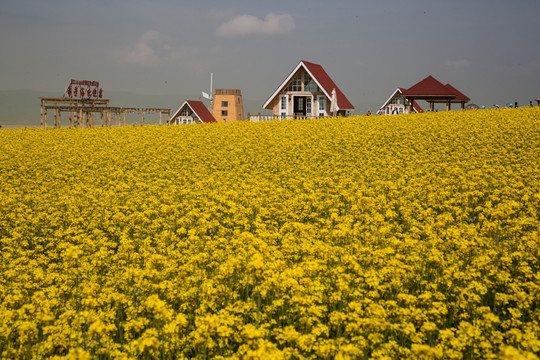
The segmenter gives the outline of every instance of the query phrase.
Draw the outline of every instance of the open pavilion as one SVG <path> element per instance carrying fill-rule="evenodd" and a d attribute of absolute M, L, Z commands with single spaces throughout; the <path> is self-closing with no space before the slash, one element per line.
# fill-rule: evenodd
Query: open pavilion
<path fill-rule="evenodd" d="M 434 103 L 446 103 L 446 111 L 451 110 L 451 103 L 461 103 L 461 109 L 465 109 L 465 103 L 471 100 L 468 97 L 449 84 L 445 85 L 430 75 L 428 77 L 402 92 L 403 96 L 408 100 L 409 108 L 409 112 L 412 112 L 411 105 L 414 101 L 423 100 L 429 104 L 429 111 L 434 111 Z"/>

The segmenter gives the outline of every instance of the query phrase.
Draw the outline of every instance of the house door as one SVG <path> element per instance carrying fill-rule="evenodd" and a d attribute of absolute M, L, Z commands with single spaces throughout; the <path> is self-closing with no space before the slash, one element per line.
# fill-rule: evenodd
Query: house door
<path fill-rule="evenodd" d="M 293 111 L 295 116 L 306 116 L 306 97 L 304 96 L 294 96 L 293 107 Z"/>

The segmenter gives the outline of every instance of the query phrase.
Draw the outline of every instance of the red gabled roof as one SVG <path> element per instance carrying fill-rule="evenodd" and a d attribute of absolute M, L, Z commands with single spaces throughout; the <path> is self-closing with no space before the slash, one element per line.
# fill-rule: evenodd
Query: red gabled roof
<path fill-rule="evenodd" d="M 186 102 L 203 123 L 206 123 L 217 122 L 213 116 L 207 108 L 202 101 L 187 100 Z"/>
<path fill-rule="evenodd" d="M 307 69 L 316 80 L 319 83 L 326 93 L 331 95 L 334 88 L 336 89 L 337 104 L 340 109 L 354 109 L 354 107 L 343 93 L 329 76 L 321 65 L 312 63 L 302 60 L 302 62 L 306 67 Z"/>
<path fill-rule="evenodd" d="M 431 75 L 404 91 L 403 94 L 409 96 L 429 96 L 454 97 L 457 95 L 455 93 L 432 76 Z"/>
<path fill-rule="evenodd" d="M 454 101 L 463 101 L 467 102 L 470 101 L 470 98 L 469 98 L 454 87 L 452 85 L 448 84 L 446 84 L 446 87 L 450 89 L 456 96 L 453 100 Z"/>
<path fill-rule="evenodd" d="M 271 102 L 289 82 L 299 69 L 301 67 L 303 67 L 320 87 L 329 100 L 332 96 L 332 91 L 335 87 L 336 91 L 337 103 L 339 109 L 353 110 L 354 107 L 343 93 L 337 86 L 322 67 L 321 65 L 320 65 L 302 60 L 289 75 L 283 83 L 278 88 L 270 98 L 264 103 L 263 108 L 266 108 Z"/>

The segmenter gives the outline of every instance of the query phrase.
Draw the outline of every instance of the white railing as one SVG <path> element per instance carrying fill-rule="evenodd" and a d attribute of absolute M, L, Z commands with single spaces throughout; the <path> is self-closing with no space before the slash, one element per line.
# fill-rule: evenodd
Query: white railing
<path fill-rule="evenodd" d="M 255 115 L 250 115 L 252 114 L 248 113 L 248 120 L 256 122 L 261 121 L 283 120 L 292 119 L 309 119 L 322 118 L 319 116 L 296 115 L 263 115 L 259 114 Z"/>

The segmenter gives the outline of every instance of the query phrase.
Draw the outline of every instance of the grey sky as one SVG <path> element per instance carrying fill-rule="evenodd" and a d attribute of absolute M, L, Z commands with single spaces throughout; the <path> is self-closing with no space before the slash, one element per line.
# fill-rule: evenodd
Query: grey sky
<path fill-rule="evenodd" d="M 240 88 L 245 98 L 266 100 L 301 59 L 321 64 L 354 105 L 357 114 L 378 108 L 398 87 L 408 87 L 431 74 L 444 83 L 451 83 L 481 106 L 516 101 L 524 104 L 540 95 L 540 1 L 536 0 L 332 0 L 215 1 L 209 0 L 185 1 L 161 0 L 0 0 L 0 90 L 25 89 L 62 92 L 71 78 L 100 81 L 105 91 L 128 91 L 146 94 L 195 94 L 209 90 L 210 71 L 214 73 L 215 88 Z"/>

